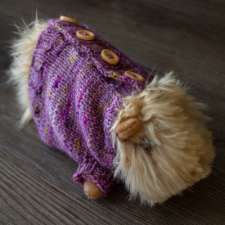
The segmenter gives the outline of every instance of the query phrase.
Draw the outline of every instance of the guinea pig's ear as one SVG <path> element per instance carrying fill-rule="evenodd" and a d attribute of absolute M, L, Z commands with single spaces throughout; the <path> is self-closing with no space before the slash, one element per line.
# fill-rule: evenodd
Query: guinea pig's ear
<path fill-rule="evenodd" d="M 120 140 L 125 140 L 139 131 L 141 127 L 141 123 L 139 119 L 137 118 L 128 118 L 126 121 L 122 122 L 117 126 L 116 131 L 117 135 Z"/>
<path fill-rule="evenodd" d="M 206 177 L 211 171 L 211 164 L 215 154 L 214 149 L 212 145 L 211 134 L 204 124 L 207 119 L 202 113 L 203 104 L 195 102 L 193 98 L 187 95 L 185 90 L 175 78 L 171 73 L 160 79 L 156 78 L 141 92 L 135 95 L 129 96 L 123 99 L 123 108 L 120 112 L 116 121 L 112 128 L 113 139 L 116 152 L 116 156 L 114 160 L 115 171 L 114 176 L 124 181 L 126 186 L 130 193 L 130 198 L 140 197 L 141 203 L 147 203 L 151 205 L 165 201 L 172 196 L 178 194 L 183 190 L 191 186 L 196 182 Z"/>

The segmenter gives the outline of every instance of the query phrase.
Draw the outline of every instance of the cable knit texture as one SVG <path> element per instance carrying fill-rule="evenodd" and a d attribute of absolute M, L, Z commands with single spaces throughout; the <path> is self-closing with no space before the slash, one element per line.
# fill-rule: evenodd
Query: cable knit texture
<path fill-rule="evenodd" d="M 122 106 L 122 98 L 132 94 L 133 91 L 138 91 L 143 90 L 146 82 L 139 83 L 131 78 L 123 75 L 125 71 L 132 71 L 141 75 L 146 80 L 151 80 L 152 76 L 149 72 L 139 66 L 130 60 L 95 34 L 95 39 L 91 41 L 82 40 L 76 37 L 76 31 L 81 30 L 87 30 L 93 32 L 86 26 L 71 23 L 59 20 L 49 20 L 47 29 L 41 33 L 34 51 L 30 70 L 29 87 L 33 117 L 41 137 L 47 144 L 55 147 L 69 154 L 79 165 L 77 172 L 72 178 L 83 185 L 86 179 L 97 185 L 105 196 L 113 189 L 113 175 L 114 171 L 113 162 L 116 153 L 112 145 L 112 141 L 110 130 Z M 116 65 L 111 65 L 103 60 L 101 56 L 102 49 L 109 49 L 118 55 L 121 61 Z"/>

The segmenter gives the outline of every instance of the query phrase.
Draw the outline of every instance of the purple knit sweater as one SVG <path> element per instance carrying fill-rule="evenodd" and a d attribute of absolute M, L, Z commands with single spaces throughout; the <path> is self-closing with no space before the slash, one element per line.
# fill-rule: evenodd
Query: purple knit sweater
<path fill-rule="evenodd" d="M 129 95 L 134 91 L 141 91 L 144 87 L 145 81 L 140 84 L 129 77 L 123 75 L 125 71 L 132 71 L 139 74 L 146 79 L 152 80 L 152 75 L 147 71 L 131 61 L 121 53 L 95 34 L 95 39 L 91 41 L 82 40 L 76 37 L 76 31 L 81 30 L 87 30 L 92 31 L 88 27 L 59 20 L 49 20 L 47 29 L 41 33 L 34 51 L 30 70 L 29 87 L 33 117 L 41 137 L 47 144 L 55 147 L 69 154 L 79 165 L 77 172 L 74 174 L 73 179 L 79 183 L 83 184 L 86 179 L 97 185 L 105 196 L 113 189 L 113 160 L 116 154 L 113 148 L 111 135 L 109 131 L 114 123 L 119 110 L 122 106 L 121 98 Z M 100 54 L 103 49 L 109 49 L 118 55 L 121 61 L 116 65 L 111 65 L 103 60 Z"/>

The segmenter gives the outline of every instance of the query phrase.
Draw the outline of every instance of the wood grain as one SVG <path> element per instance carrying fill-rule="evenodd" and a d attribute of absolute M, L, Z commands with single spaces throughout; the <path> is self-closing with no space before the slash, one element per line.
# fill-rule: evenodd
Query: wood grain
<path fill-rule="evenodd" d="M 225 15 L 225 2 L 221 0 L 201 0 L 197 1 L 191 0 L 180 1 L 176 0 L 141 0 L 117 0 L 113 1 L 107 0 L 59 0 L 55 1 L 33 0 L 1 0 L 0 7 L 0 144 L 0 224 L 117 224 L 224 224 L 225 218 L 225 150 L 225 119 L 224 115 L 225 107 Z M 28 124 L 23 130 L 19 130 L 15 127 L 21 115 L 18 109 L 13 88 L 7 82 L 5 71 L 9 66 L 11 60 L 8 53 L 10 42 L 15 36 L 12 32 L 16 30 L 12 22 L 20 23 L 21 16 L 29 24 L 35 17 L 37 8 L 39 17 L 43 19 L 58 17 L 62 14 L 73 18 L 94 28 L 97 33 L 123 52 L 130 58 L 155 73 L 161 74 L 173 70 L 175 74 L 189 88 L 189 92 L 198 100 L 205 103 L 209 106 L 207 113 L 213 120 L 209 123 L 209 127 L 212 131 L 217 155 L 215 160 L 212 174 L 189 190 L 185 191 L 182 196 L 175 196 L 165 203 L 152 208 L 140 205 L 138 201 L 128 201 L 128 194 L 121 183 L 118 183 L 110 196 L 96 201 L 88 200 L 84 195 L 82 186 L 72 181 L 72 174 L 77 170 L 77 164 L 64 154 L 56 149 L 46 146 L 41 140 L 33 123 Z"/>

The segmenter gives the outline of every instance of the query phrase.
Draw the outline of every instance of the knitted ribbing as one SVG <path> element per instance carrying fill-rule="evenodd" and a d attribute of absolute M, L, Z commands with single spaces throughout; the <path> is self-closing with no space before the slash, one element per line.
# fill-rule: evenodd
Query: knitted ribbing
<path fill-rule="evenodd" d="M 95 34 L 95 39 L 91 41 L 86 41 L 76 37 L 76 31 L 81 30 L 87 30 L 92 31 L 88 27 L 59 20 L 49 20 L 47 29 L 41 33 L 34 51 L 30 70 L 29 87 L 33 117 L 41 137 L 47 144 L 55 147 L 69 154 L 79 165 L 77 172 L 72 178 L 79 183 L 83 184 L 86 179 L 97 185 L 105 196 L 113 189 L 113 171 L 114 173 L 113 161 L 115 154 L 112 144 L 112 139 L 109 132 L 118 114 L 118 110 L 122 107 L 122 97 L 128 96 L 134 91 L 143 90 L 145 81 L 141 84 L 126 76 L 124 76 L 124 72 L 128 70 L 139 74 L 146 79 L 152 79 L 151 74 L 147 71 L 131 61 L 116 49 L 111 46 L 101 38 Z M 120 60 L 117 65 L 110 65 L 101 58 L 101 50 L 108 49 L 119 55 Z"/>

